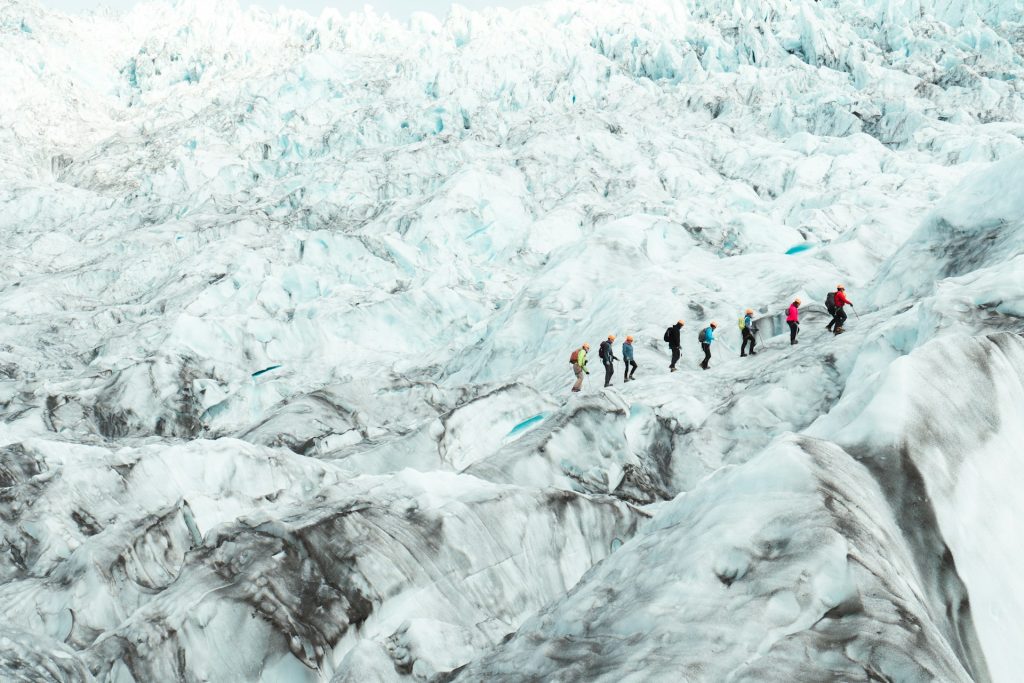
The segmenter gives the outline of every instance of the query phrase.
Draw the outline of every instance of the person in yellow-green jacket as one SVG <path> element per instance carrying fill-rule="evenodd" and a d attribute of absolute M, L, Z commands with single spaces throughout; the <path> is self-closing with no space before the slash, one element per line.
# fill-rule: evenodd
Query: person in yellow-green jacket
<path fill-rule="evenodd" d="M 572 366 L 576 379 L 575 383 L 572 388 L 572 392 L 580 392 L 584 379 L 584 375 L 590 373 L 587 369 L 587 353 L 590 348 L 589 343 L 584 343 L 581 347 L 573 351 L 570 357 L 570 362 Z"/>

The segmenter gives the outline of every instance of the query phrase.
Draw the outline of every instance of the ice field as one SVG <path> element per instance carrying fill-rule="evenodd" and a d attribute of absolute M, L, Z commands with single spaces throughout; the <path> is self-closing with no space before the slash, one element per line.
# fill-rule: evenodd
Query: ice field
<path fill-rule="evenodd" d="M 369 9 L 355 14 L 246 10 L 231 0 L 151 0 L 126 13 L 61 14 L 31 0 L 0 2 L 0 681 L 534 682 L 1021 681 L 1024 670 L 1024 449 L 1024 0 L 551 0 L 535 6 L 393 20 Z M 636 381 L 604 388 L 597 344 L 609 334 L 636 336 Z M 824 297 L 841 282 L 853 303 L 844 335 L 827 333 Z M 740 357 L 738 319 L 749 306 L 761 321 L 757 356 Z M 584 391 L 573 395 L 569 354 L 586 340 L 593 346 Z M 664 329 L 683 318 L 681 371 L 669 374 Z M 800 343 L 791 346 L 778 318 L 794 298 L 802 299 Z M 710 370 L 701 371 L 697 330 L 718 321 Z"/>

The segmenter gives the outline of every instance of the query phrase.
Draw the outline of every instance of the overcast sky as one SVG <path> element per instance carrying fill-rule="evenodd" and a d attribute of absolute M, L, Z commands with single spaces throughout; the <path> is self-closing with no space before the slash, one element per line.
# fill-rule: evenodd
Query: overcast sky
<path fill-rule="evenodd" d="M 453 0 L 238 0 L 243 6 L 255 4 L 273 10 L 281 6 L 296 9 L 302 9 L 317 16 L 324 7 L 334 7 L 344 12 L 361 9 L 366 4 L 372 5 L 381 13 L 386 12 L 395 18 L 405 18 L 414 11 L 429 11 L 443 18 Z M 105 5 L 115 9 L 125 9 L 137 4 L 137 0 L 40 0 L 44 5 L 64 11 L 78 11 Z M 530 4 L 530 0 L 459 0 L 457 3 L 472 9 L 478 9 L 489 6 L 515 7 Z"/>

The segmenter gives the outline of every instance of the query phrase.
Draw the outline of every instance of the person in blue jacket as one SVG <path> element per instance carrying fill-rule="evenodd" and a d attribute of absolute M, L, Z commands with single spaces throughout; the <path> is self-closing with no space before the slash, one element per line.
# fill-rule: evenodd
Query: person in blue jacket
<path fill-rule="evenodd" d="M 746 350 L 747 345 L 749 344 L 749 355 L 756 355 L 755 348 L 756 342 L 753 318 L 753 309 L 747 308 L 743 318 L 741 352 L 741 357 L 746 357 L 748 354 Z"/>
<path fill-rule="evenodd" d="M 700 363 L 700 367 L 705 370 L 709 369 L 709 362 L 711 358 L 711 345 L 714 340 L 714 330 L 717 329 L 717 323 L 713 321 L 702 331 L 700 337 L 701 346 L 704 353 L 704 358 Z"/>
<path fill-rule="evenodd" d="M 633 380 L 637 365 L 634 359 L 633 346 L 634 336 L 628 335 L 622 345 L 622 358 L 625 367 L 624 374 L 624 383 Z"/>

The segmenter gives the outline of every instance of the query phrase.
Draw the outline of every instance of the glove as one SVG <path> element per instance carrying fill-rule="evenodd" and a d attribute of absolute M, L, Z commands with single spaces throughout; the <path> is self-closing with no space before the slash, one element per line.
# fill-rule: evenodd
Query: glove
<path fill-rule="evenodd" d="M 584 372 L 588 375 L 591 373 L 587 370 Z"/>

